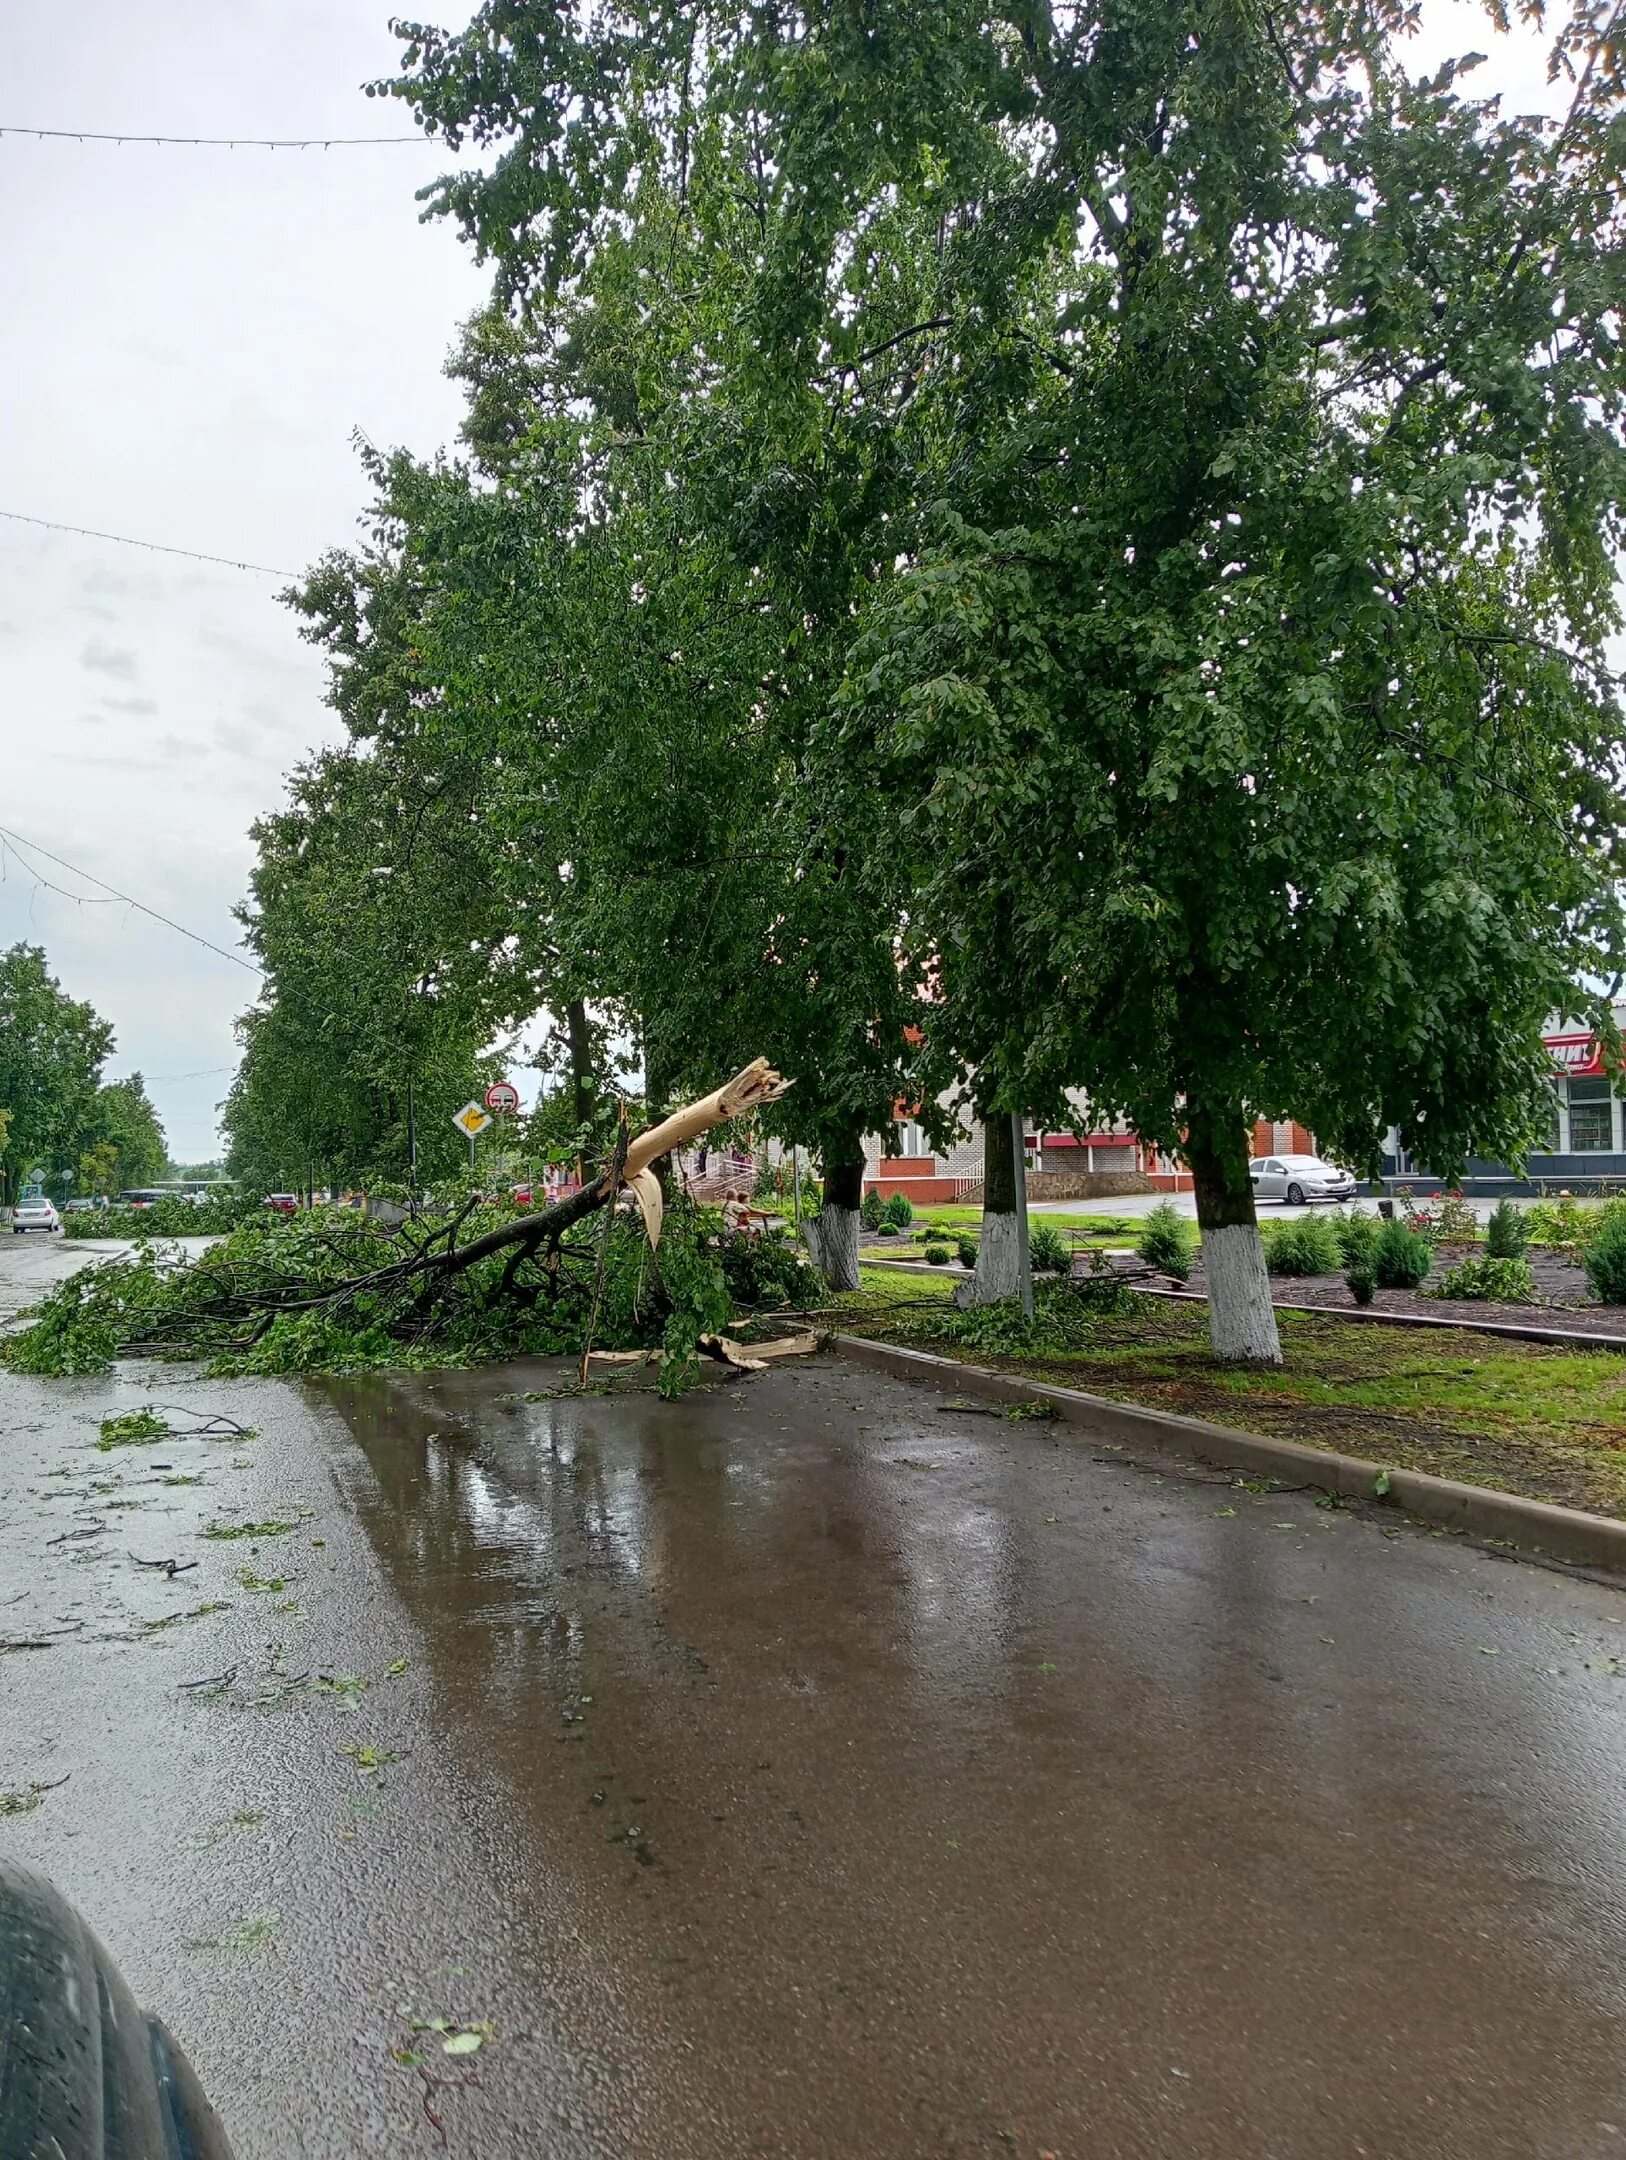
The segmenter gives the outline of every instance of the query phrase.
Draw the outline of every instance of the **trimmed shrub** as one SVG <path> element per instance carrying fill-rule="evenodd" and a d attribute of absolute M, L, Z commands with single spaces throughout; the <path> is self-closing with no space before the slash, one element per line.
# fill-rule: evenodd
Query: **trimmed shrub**
<path fill-rule="evenodd" d="M 1485 1250 L 1488 1258 L 1503 1260 L 1519 1259 L 1523 1256 L 1529 1239 L 1530 1226 L 1523 1212 L 1505 1197 L 1499 1201 L 1488 1219 L 1486 1227 Z"/>
<path fill-rule="evenodd" d="M 1369 1262 L 1378 1231 L 1378 1219 L 1355 1206 L 1346 1213 L 1340 1211 L 1327 1218 L 1328 1225 L 1337 1241 L 1343 1266 L 1346 1270 Z"/>
<path fill-rule="evenodd" d="M 870 1190 L 863 1194 L 859 1210 L 860 1222 L 863 1228 L 874 1231 L 881 1227 L 885 1214 L 885 1203 L 878 1192 Z"/>
<path fill-rule="evenodd" d="M 1583 1260 L 1589 1284 L 1595 1297 L 1606 1305 L 1626 1304 L 1626 1215 L 1610 1213 L 1584 1253 Z"/>
<path fill-rule="evenodd" d="M 1270 1273 L 1277 1276 L 1304 1277 L 1337 1274 L 1343 1262 L 1337 1235 L 1331 1223 L 1311 1215 L 1273 1225 L 1265 1244 L 1266 1265 Z"/>
<path fill-rule="evenodd" d="M 931 1242 L 924 1247 L 924 1258 L 927 1263 L 934 1266 L 947 1266 L 951 1256 L 949 1247 L 939 1242 Z"/>
<path fill-rule="evenodd" d="M 896 1192 L 886 1200 L 883 1207 L 883 1221 L 889 1222 L 900 1231 L 907 1229 L 914 1221 L 915 1212 L 912 1204 L 905 1195 Z"/>
<path fill-rule="evenodd" d="M 1367 1307 L 1373 1302 L 1376 1286 L 1376 1276 L 1370 1260 L 1363 1258 L 1346 1269 L 1345 1280 L 1354 1303 L 1358 1306 Z"/>
<path fill-rule="evenodd" d="M 1426 1279 L 1433 1263 L 1433 1248 L 1429 1239 L 1398 1220 L 1382 1224 L 1374 1241 L 1372 1263 L 1376 1281 L 1382 1288 L 1415 1289 Z"/>
<path fill-rule="evenodd" d="M 1030 1262 L 1034 1269 L 1067 1275 L 1071 1273 L 1072 1255 L 1070 1246 L 1055 1226 L 1047 1222 L 1030 1226 L 1029 1241 Z"/>
<path fill-rule="evenodd" d="M 882 1220 L 876 1227 L 876 1234 L 886 1239 L 895 1239 L 899 1234 L 897 1225 L 887 1220 Z"/>
<path fill-rule="evenodd" d="M 1524 1304 L 1536 1302 L 1537 1290 L 1530 1262 L 1524 1257 L 1487 1257 L 1469 1259 L 1447 1272 L 1428 1294 L 1440 1298 L 1510 1302 Z"/>
<path fill-rule="evenodd" d="M 955 1242 L 955 1255 L 963 1269 L 972 1270 L 976 1267 L 978 1249 L 976 1240 L 968 1235 L 959 1235 Z"/>
<path fill-rule="evenodd" d="M 1192 1268 L 1195 1242 L 1191 1227 L 1170 1202 L 1163 1202 L 1150 1211 L 1144 1220 L 1136 1249 L 1139 1257 L 1149 1266 L 1180 1281 L 1186 1280 Z"/>

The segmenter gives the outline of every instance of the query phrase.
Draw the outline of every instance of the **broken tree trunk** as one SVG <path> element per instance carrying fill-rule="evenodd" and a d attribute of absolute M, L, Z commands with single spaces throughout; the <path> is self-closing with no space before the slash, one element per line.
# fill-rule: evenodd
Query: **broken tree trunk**
<path fill-rule="evenodd" d="M 779 1098 L 791 1084 L 759 1058 L 728 1083 L 625 1143 L 597 1178 L 556 1203 L 503 1224 L 459 1245 L 456 1236 L 469 1210 L 417 1241 L 403 1228 L 398 1240 L 375 1240 L 388 1246 L 406 1246 L 386 1263 L 313 1288 L 298 1280 L 257 1281 L 233 1269 L 220 1269 L 218 1298 L 196 1300 L 176 1325 L 200 1319 L 242 1323 L 248 1331 L 234 1347 L 250 1349 L 280 1317 L 302 1313 L 346 1314 L 361 1309 L 379 1324 L 392 1324 L 406 1315 L 429 1316 L 445 1291 L 478 1263 L 502 1252 L 512 1256 L 501 1281 L 504 1292 L 514 1289 L 520 1267 L 529 1259 L 556 1266 L 562 1242 L 573 1226 L 612 1204 L 624 1186 L 638 1201 L 651 1246 L 658 1245 L 664 1210 L 652 1163 L 713 1127 Z M 161 1332 L 127 1348 L 159 1351 L 168 1346 Z M 197 1280 L 208 1281 L 212 1267 L 207 1256 L 195 1264 Z"/>

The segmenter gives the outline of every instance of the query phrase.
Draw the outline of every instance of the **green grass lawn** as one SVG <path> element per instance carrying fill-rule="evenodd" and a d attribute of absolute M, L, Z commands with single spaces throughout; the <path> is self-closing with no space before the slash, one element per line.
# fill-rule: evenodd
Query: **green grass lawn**
<path fill-rule="evenodd" d="M 1129 1401 L 1626 1519 L 1626 1356 L 1499 1340 L 1467 1330 L 1414 1330 L 1348 1322 L 1334 1316 L 1278 1313 L 1286 1364 L 1280 1372 L 1222 1367 L 1207 1352 L 1206 1309 L 1136 1296 L 1127 1315 L 1096 1320 L 1086 1347 L 1059 1347 L 1040 1330 L 1031 1350 L 1009 1356 L 971 1350 L 934 1338 L 934 1317 L 951 1305 L 951 1284 L 876 1266 L 864 1270 L 864 1289 L 842 1300 L 844 1329 Z"/>

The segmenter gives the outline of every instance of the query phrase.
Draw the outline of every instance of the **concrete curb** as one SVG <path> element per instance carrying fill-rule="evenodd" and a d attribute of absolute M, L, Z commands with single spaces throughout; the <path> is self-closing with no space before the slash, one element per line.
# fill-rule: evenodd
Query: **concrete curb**
<path fill-rule="evenodd" d="M 1370 1461 L 954 1361 L 927 1353 L 851 1335 L 834 1335 L 828 1346 L 849 1360 L 905 1380 L 1000 1403 L 1042 1401 L 1053 1406 L 1061 1423 L 1088 1429 L 1089 1435 L 1162 1448 L 1221 1466 L 1308 1483 L 1346 1497 L 1371 1501 L 1381 1466 Z M 1399 1468 L 1388 1469 L 1388 1498 L 1400 1509 L 1425 1521 L 1575 1565 L 1626 1574 L 1626 1522 Z"/>

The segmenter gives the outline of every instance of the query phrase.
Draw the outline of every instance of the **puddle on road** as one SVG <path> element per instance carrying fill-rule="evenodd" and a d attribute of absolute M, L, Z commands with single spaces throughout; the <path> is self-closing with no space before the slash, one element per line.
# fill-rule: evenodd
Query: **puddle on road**
<path fill-rule="evenodd" d="M 1533 1773 L 1509 1791 L 1509 1731 L 1477 1701 L 1444 1703 L 1396 1684 L 1461 1592 L 1444 1574 L 1395 1598 L 1396 1555 L 1357 1539 L 1227 1545 L 1203 1503 L 1174 1521 L 1167 1492 L 1105 1474 L 1043 1435 L 1011 1436 L 937 1413 L 933 1398 L 821 1364 L 661 1404 L 647 1394 L 521 1401 L 548 1373 L 366 1376 L 330 1383 L 335 1467 L 413 1623 L 446 1744 L 484 1801 L 475 1846 L 513 1917 L 515 1955 L 568 2028 L 574 2006 L 589 2054 L 595 2017 L 613 1994 L 618 2067 L 650 2100 L 662 2154 L 814 2156 L 1021 2149 L 1234 2153 L 1325 2150 L 1326 2123 L 1394 2158 L 1434 2149 L 1420 2128 L 1446 2108 L 1479 2159 L 1590 2147 L 1612 2105 L 1626 1932 L 1593 1890 L 1621 1862 L 1619 1810 L 1588 1816 Z M 1582 1735 L 1545 1729 L 1550 1759 L 1583 1761 Z M 1352 1651 L 1328 1665 L 1331 1608 Z"/>

